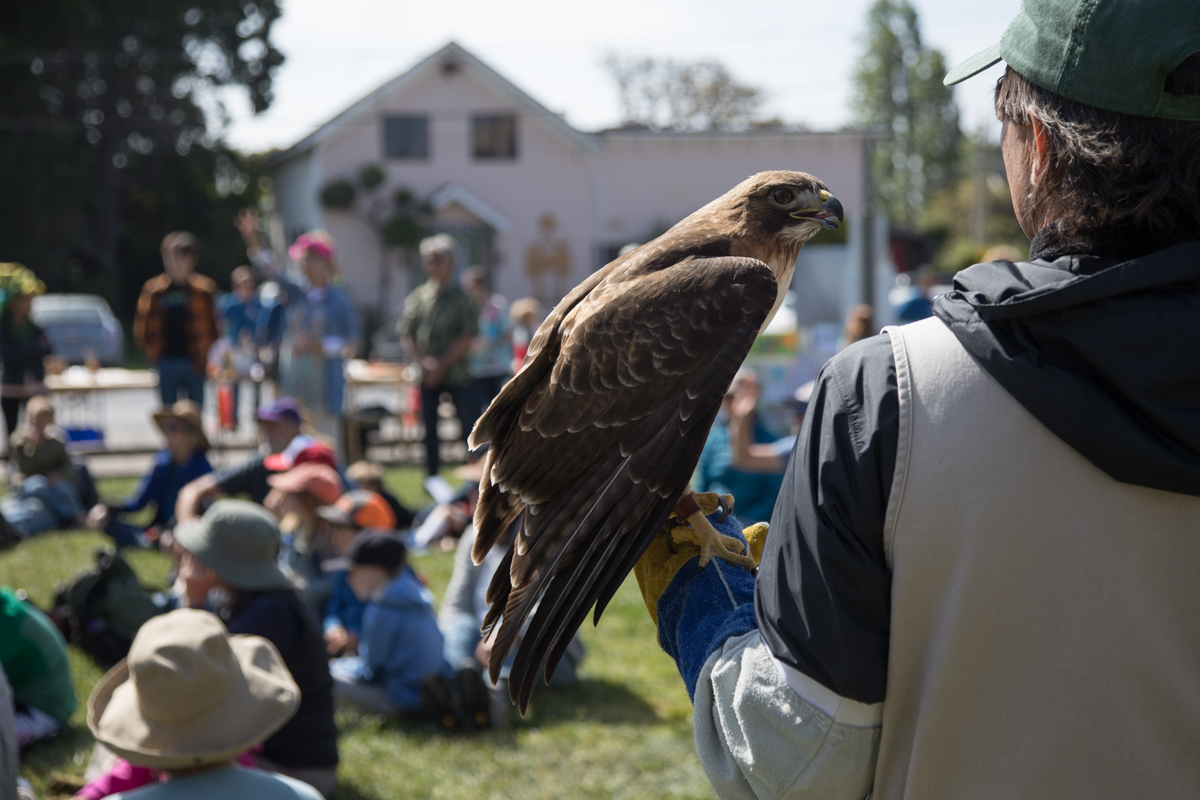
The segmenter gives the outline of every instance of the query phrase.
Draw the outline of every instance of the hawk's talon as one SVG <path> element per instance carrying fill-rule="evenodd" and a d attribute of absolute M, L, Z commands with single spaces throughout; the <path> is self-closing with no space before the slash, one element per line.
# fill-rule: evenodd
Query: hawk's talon
<path fill-rule="evenodd" d="M 717 521 L 719 523 L 724 523 L 729 516 L 731 512 L 729 505 L 722 495 L 718 494 L 718 503 L 720 514 Z"/>
<path fill-rule="evenodd" d="M 684 524 L 669 530 L 668 541 L 685 542 L 694 544 L 700 548 L 699 569 L 705 568 L 710 560 L 714 556 L 731 563 L 753 570 L 758 566 L 748 554 L 749 546 L 736 537 L 724 535 L 717 531 L 701 511 L 697 511 L 690 515 Z"/>

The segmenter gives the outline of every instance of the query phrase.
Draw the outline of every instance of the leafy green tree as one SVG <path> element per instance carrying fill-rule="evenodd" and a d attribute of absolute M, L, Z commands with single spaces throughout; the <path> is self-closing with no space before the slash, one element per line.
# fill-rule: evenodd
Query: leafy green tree
<path fill-rule="evenodd" d="M 921 43 L 918 15 L 907 0 L 876 0 L 867 13 L 866 49 L 856 72 L 853 105 L 858 125 L 882 128 L 886 135 L 876 143 L 871 168 L 877 203 L 898 224 L 910 226 L 917 224 L 928 198 L 952 185 L 958 176 L 958 155 L 962 135 L 951 89 L 942 83 L 947 70 L 942 53 Z"/>
<path fill-rule="evenodd" d="M 43 0 L 0 4 L 0 165 L 7 185 L 0 195 L 0 258 L 26 262 L 54 289 L 89 290 L 107 294 L 120 311 L 130 309 L 143 275 L 162 268 L 156 253 L 163 233 L 190 228 L 203 240 L 201 269 L 223 278 L 239 259 L 232 214 L 258 195 L 257 164 L 227 150 L 219 138 L 227 118 L 219 98 L 224 87 L 243 87 L 257 112 L 266 108 L 272 100 L 272 71 L 284 58 L 270 43 L 271 27 L 280 14 L 277 0 Z"/>

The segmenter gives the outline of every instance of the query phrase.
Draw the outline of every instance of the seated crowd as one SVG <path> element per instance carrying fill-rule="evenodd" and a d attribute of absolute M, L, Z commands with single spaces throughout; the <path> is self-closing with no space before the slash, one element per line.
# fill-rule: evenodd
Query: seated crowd
<path fill-rule="evenodd" d="M 497 552 L 480 566 L 470 560 L 479 467 L 467 466 L 458 475 L 467 481 L 453 512 L 433 507 L 414 513 L 384 489 L 382 467 L 362 461 L 341 469 L 329 444 L 302 431 L 302 408 L 286 397 L 256 411 L 263 449 L 240 464 L 213 471 L 198 405 L 185 399 L 152 416 L 166 442 L 131 495 L 119 503 L 89 501 L 90 478 L 70 461 L 50 403 L 34 398 L 11 444 L 17 479 L 0 505 L 0 548 L 52 529 L 86 526 L 107 534 L 118 548 L 159 548 L 172 559 L 173 587 L 133 637 L 127 653 L 97 686 L 88 705 L 88 723 L 98 743 L 80 796 L 149 798 L 225 794 L 229 797 L 329 797 L 336 785 L 338 754 L 334 707 L 347 706 L 371 714 L 422 714 L 450 727 L 496 724 L 496 698 L 507 695 L 507 686 L 486 684 L 487 643 L 480 638 L 485 589 L 500 560 Z M 0 586 L 0 770 L 26 745 L 55 735 L 65 727 L 76 705 L 63 630 L 16 591 Z M 460 533 L 454 571 L 439 617 L 432 594 L 407 558 L 416 530 L 427 518 L 463 521 L 439 526 L 447 550 Z M 572 681 L 583 649 L 577 640 L 555 676 L 554 684 Z M 128 517 L 149 507 L 154 514 L 143 527 Z"/>

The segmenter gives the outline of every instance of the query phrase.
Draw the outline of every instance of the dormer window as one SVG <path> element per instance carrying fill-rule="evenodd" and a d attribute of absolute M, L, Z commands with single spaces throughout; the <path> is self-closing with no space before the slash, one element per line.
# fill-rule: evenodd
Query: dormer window
<path fill-rule="evenodd" d="M 428 139 L 428 116 L 398 116 L 383 118 L 384 155 L 390 159 L 399 159 L 420 160 L 427 159 L 429 154 Z"/>
<path fill-rule="evenodd" d="M 484 160 L 495 160 L 499 159 L 514 160 L 517 155 L 516 128 L 516 116 L 511 114 L 481 114 L 472 116 L 473 144 L 473 158 Z"/>

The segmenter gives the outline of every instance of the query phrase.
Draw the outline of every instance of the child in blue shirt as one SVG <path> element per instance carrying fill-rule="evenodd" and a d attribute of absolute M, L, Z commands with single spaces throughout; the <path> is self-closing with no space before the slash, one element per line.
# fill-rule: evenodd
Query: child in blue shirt
<path fill-rule="evenodd" d="M 443 640 L 434 615 L 431 594 L 406 565 L 406 550 L 400 539 L 392 532 L 365 530 L 354 537 L 347 551 L 350 587 L 360 600 L 370 600 L 364 612 L 358 656 L 336 659 L 329 665 L 334 679 L 334 698 L 338 704 L 355 706 L 370 713 L 390 714 L 421 709 L 420 690 L 423 679 L 431 673 L 450 674 L 443 657 Z"/>
<path fill-rule="evenodd" d="M 150 472 L 143 476 L 136 490 L 121 503 L 109 505 L 101 503 L 93 507 L 87 517 L 88 527 L 106 532 L 119 547 L 152 546 L 161 532 L 174 527 L 176 502 L 180 489 L 189 482 L 213 471 L 206 454 L 210 444 L 202 430 L 199 405 L 191 400 L 180 400 L 168 409 L 154 414 L 154 418 L 166 438 L 167 447 L 155 455 Z M 152 503 L 155 507 L 155 514 L 148 528 L 144 529 L 119 519 L 118 514 L 139 511 Z"/>

